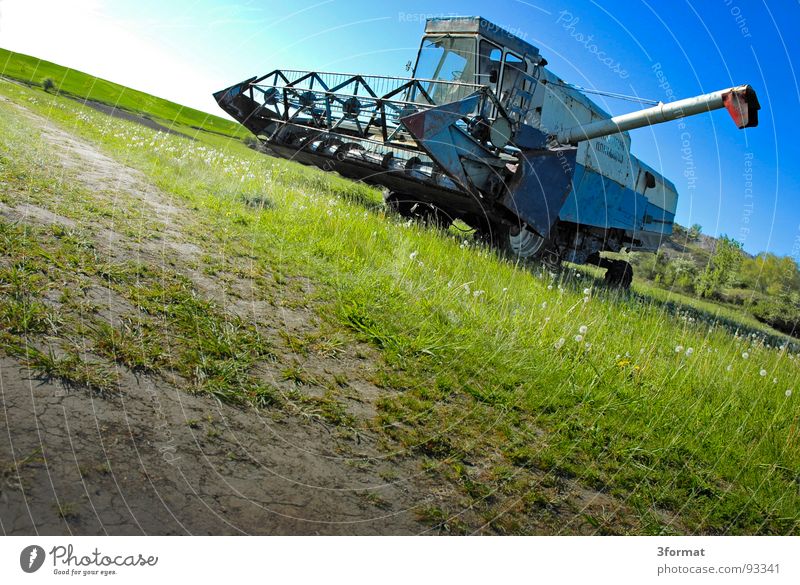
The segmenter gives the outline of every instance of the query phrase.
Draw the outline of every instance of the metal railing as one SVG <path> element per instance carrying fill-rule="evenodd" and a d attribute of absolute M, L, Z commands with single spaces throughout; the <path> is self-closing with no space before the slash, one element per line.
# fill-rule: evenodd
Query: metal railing
<path fill-rule="evenodd" d="M 396 141 L 403 142 L 404 134 L 400 118 L 431 107 L 460 100 L 484 87 L 480 85 L 446 81 L 395 77 L 292 70 L 274 70 L 250 83 L 244 91 L 249 97 L 283 122 L 307 124 L 333 131 L 339 131 L 356 137 L 378 139 L 386 143 Z"/>

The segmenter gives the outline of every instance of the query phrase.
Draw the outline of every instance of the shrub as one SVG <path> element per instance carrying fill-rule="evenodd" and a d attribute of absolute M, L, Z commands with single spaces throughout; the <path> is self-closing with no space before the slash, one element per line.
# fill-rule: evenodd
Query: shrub
<path fill-rule="evenodd" d="M 750 309 L 755 318 L 786 334 L 797 335 L 800 324 L 800 309 L 790 303 L 777 299 L 762 299 L 755 303 Z"/>
<path fill-rule="evenodd" d="M 49 92 L 51 90 L 55 89 L 55 82 L 50 77 L 46 78 L 42 81 L 42 88 L 43 88 L 45 92 Z"/>

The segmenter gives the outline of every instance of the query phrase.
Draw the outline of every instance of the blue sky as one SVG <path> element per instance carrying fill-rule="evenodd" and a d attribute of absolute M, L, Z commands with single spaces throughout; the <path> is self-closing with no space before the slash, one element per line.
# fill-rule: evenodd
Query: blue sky
<path fill-rule="evenodd" d="M 762 105 L 759 128 L 738 131 L 724 111 L 687 119 L 682 131 L 675 122 L 631 132 L 634 153 L 674 182 L 680 195 L 677 220 L 684 225 L 699 223 L 711 236 L 724 233 L 741 241 L 749 252 L 767 250 L 800 258 L 800 147 L 795 135 L 800 127 L 800 39 L 800 0 L 785 0 L 766 3 L 754 0 L 677 1 L 633 0 L 619 1 L 497 0 L 493 2 L 409 1 L 398 3 L 352 0 L 239 1 L 207 0 L 73 0 L 1 0 L 0 5 L 0 46 L 36 55 L 215 113 L 210 92 L 277 67 L 405 75 L 405 63 L 415 57 L 426 15 L 480 15 L 510 29 L 540 49 L 554 72 L 575 85 L 669 101 L 749 82 L 757 91 Z M 634 110 L 635 104 L 595 98 L 612 115 Z"/>

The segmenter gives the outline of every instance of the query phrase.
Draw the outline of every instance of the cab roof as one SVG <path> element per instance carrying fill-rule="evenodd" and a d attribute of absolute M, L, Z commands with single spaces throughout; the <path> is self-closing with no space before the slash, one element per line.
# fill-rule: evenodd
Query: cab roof
<path fill-rule="evenodd" d="M 450 17 L 429 18 L 426 22 L 425 34 L 480 34 L 489 40 L 514 52 L 527 57 L 536 63 L 539 52 L 537 48 L 499 26 L 481 17 L 473 16 L 456 16 Z"/>

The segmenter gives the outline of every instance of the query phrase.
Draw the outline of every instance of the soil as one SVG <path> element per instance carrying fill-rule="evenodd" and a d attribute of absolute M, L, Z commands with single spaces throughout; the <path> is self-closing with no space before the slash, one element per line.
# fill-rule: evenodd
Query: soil
<path fill-rule="evenodd" d="M 190 394 L 168 376 L 136 374 L 118 365 L 120 393 L 104 398 L 80 388 L 68 387 L 58 380 L 37 378 L 14 358 L 0 355 L 0 399 L 2 403 L 0 451 L 0 531 L 6 535 L 113 534 L 418 534 L 428 528 L 417 519 L 417 511 L 435 496 L 422 470 L 412 459 L 390 458 L 371 433 L 360 430 L 356 441 L 320 420 L 298 413 L 227 406 L 210 397 Z M 315 376 L 346 375 L 353 398 L 347 406 L 354 416 L 369 417 L 375 412 L 372 402 L 382 392 L 367 380 L 378 358 L 372 349 L 353 344 L 334 356 L 296 354 L 282 344 L 280 331 L 313 331 L 320 326 L 312 309 L 254 300 L 247 279 L 223 282 L 189 267 L 201 251 L 182 230 L 191 223 L 191 212 L 150 184 L 141 173 L 107 157 L 89 143 L 54 126 L 29 111 L 20 109 L 41 131 L 65 169 L 100 197 L 130 197 L 141 203 L 143 213 L 159 222 L 160 239 L 131 238 L 115 230 L 90 225 L 102 255 L 117 262 L 126 259 L 177 267 L 207 296 L 261 326 L 264 333 L 275 339 L 279 363 L 296 363 Z M 73 228 L 77 222 L 22 200 L 17 206 L 0 206 L 0 216 L 41 226 L 57 222 Z M 100 280 L 85 292 L 88 301 L 110 320 L 132 308 Z M 265 364 L 260 374 L 277 387 L 286 386 L 275 367 Z M 305 391 L 323 393 L 311 384 Z"/>

